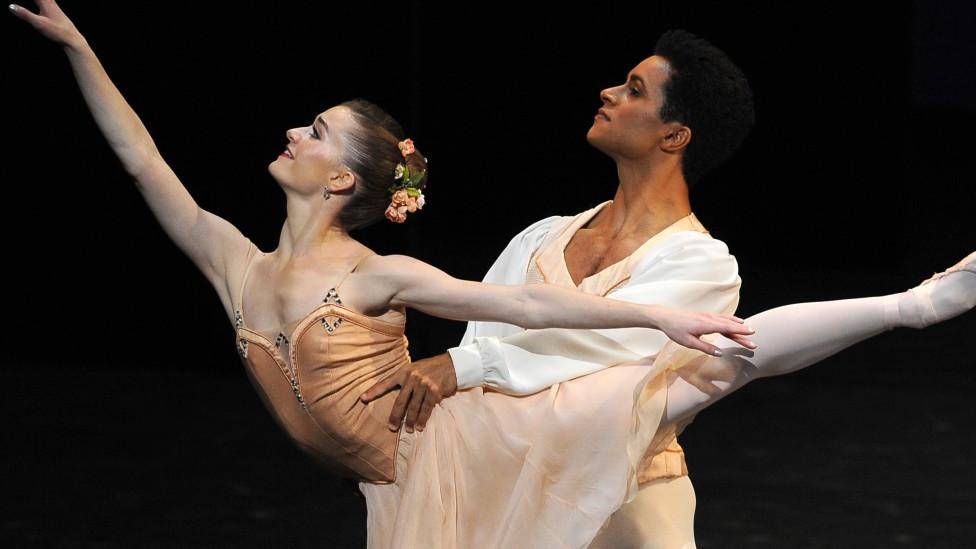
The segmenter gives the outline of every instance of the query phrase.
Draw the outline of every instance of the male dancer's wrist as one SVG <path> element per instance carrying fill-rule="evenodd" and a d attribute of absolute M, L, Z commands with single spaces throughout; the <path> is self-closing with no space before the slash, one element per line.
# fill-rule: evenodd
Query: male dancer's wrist
<path fill-rule="evenodd" d="M 452 362 L 457 380 L 457 389 L 460 390 L 481 386 L 484 381 L 484 370 L 480 353 L 476 344 L 472 343 L 464 346 L 450 348 L 447 352 Z"/>

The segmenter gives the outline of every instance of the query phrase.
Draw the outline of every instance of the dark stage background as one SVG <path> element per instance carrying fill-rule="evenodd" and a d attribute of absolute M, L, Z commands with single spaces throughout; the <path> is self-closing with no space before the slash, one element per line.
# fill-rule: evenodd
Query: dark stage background
<path fill-rule="evenodd" d="M 462 278 L 480 279 L 510 238 L 531 222 L 553 214 L 571 215 L 613 197 L 615 166 L 584 140 L 604 87 L 620 84 L 666 28 L 685 27 L 725 49 L 750 77 L 756 97 L 757 126 L 737 156 L 691 193 L 696 215 L 738 258 L 743 281 L 740 317 L 786 303 L 901 292 L 975 249 L 972 123 L 976 122 L 975 5 L 965 2 L 886 3 L 879 12 L 848 4 L 761 2 L 597 3 L 543 10 L 523 4 L 320 3 L 66 2 L 61 5 L 87 38 L 113 80 L 149 129 L 164 156 L 202 207 L 231 221 L 266 252 L 275 249 L 285 212 L 283 194 L 266 169 L 286 144 L 285 132 L 341 101 L 360 96 L 375 101 L 397 117 L 431 163 L 426 208 L 400 227 L 385 222 L 360 236 L 379 253 L 409 253 Z M 90 117 L 62 51 L 9 14 L 3 22 L 4 169 L 6 310 L 4 317 L 4 495 L 0 542 L 7 547 L 353 547 L 365 544 L 365 507 L 287 441 L 249 386 L 234 347 L 233 331 L 209 283 L 166 237 Z M 973 347 L 976 313 L 924 330 L 886 333 L 798 374 L 755 383 L 699 416 L 682 437 L 698 496 L 697 533 L 699 547 L 964 547 L 976 541 Z M 408 330 L 413 358 L 427 357 L 458 343 L 464 326 L 411 312 Z"/>

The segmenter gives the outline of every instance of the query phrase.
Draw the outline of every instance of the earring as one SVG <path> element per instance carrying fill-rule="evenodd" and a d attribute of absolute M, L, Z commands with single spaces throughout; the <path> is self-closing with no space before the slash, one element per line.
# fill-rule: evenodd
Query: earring
<path fill-rule="evenodd" d="M 331 193 L 327 185 L 324 188 L 323 195 L 326 201 L 327 200 L 331 198 Z"/>

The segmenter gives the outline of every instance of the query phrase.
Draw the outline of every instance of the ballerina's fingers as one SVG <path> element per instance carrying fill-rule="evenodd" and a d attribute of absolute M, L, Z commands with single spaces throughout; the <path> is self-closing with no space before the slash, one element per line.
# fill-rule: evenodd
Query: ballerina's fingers
<path fill-rule="evenodd" d="M 718 333 L 750 349 L 757 349 L 757 345 L 746 336 L 756 333 L 753 329 L 729 315 L 720 315 L 704 313 L 703 326 L 698 334 Z M 678 342 L 688 347 L 703 351 L 714 356 L 722 356 L 720 348 L 701 339 L 700 335 L 693 335 L 688 342 Z"/>
<path fill-rule="evenodd" d="M 743 335 L 733 334 L 735 335 L 727 335 L 728 338 L 745 347 L 749 349 L 757 349 L 758 345 L 747 337 Z"/>
<path fill-rule="evenodd" d="M 719 318 L 728 320 L 733 321 L 739 324 L 743 324 L 744 320 L 736 316 L 728 314 L 708 313 L 704 314 L 711 314 L 715 318 Z"/>
<path fill-rule="evenodd" d="M 706 329 L 701 333 L 719 333 L 750 348 L 755 348 L 755 344 L 745 336 L 753 335 L 756 331 L 736 317 L 730 317 L 726 315 L 716 315 L 718 319 L 713 319 Z"/>
<path fill-rule="evenodd" d="M 718 347 L 707 342 L 696 336 L 688 336 L 687 338 L 677 339 L 675 341 L 683 346 L 701 351 L 714 356 L 722 356 L 721 351 Z"/>
<path fill-rule="evenodd" d="M 746 325 L 744 320 L 733 315 L 718 314 L 712 313 L 701 313 L 717 323 L 723 323 L 736 333 L 754 333 L 754 330 L 750 327 Z"/>
<path fill-rule="evenodd" d="M 11 4 L 7 7 L 13 15 L 28 23 L 44 36 L 60 44 L 77 44 L 83 38 L 75 26 L 53 0 L 34 0 L 39 10 L 39 15 L 17 4 Z"/>

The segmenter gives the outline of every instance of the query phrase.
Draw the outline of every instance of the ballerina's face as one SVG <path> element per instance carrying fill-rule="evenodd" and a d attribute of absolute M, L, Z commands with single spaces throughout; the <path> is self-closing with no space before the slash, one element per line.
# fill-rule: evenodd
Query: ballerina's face
<path fill-rule="evenodd" d="M 349 171 L 342 165 L 341 154 L 344 150 L 344 134 L 353 122 L 348 107 L 336 106 L 322 113 L 308 126 L 290 129 L 286 133 L 288 141 L 286 148 L 269 166 L 269 172 L 281 184 L 297 190 L 320 193 L 328 181 L 344 171 Z"/>
<path fill-rule="evenodd" d="M 630 71 L 626 82 L 615 87 L 604 89 L 600 94 L 605 114 L 597 114 L 587 134 L 587 140 L 591 145 L 612 157 L 641 158 L 649 156 L 659 145 L 662 138 L 672 131 L 673 123 L 664 124 L 659 115 L 660 108 L 664 101 L 663 87 L 669 76 L 670 67 L 667 61 L 659 56 L 652 56 L 645 59 Z"/>

